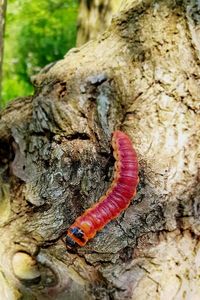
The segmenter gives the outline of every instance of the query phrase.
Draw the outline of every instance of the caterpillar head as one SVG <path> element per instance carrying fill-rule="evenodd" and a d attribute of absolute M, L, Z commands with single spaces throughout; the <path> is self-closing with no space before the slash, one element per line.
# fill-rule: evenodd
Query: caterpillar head
<path fill-rule="evenodd" d="M 68 251 L 72 252 L 76 252 L 78 246 L 79 246 L 73 239 L 73 238 L 68 235 L 66 235 L 63 239 L 64 242 Z"/>

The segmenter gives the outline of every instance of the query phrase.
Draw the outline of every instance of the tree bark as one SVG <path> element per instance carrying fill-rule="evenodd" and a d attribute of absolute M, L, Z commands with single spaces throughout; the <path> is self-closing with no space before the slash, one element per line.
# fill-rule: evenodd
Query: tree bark
<path fill-rule="evenodd" d="M 118 12 L 122 0 L 81 0 L 79 7 L 78 25 L 77 42 L 77 46 L 80 46 L 92 39 L 96 39 L 99 35 L 103 33 L 110 24 L 112 19 L 112 15 Z"/>
<path fill-rule="evenodd" d="M 5 22 L 6 9 L 7 1 L 5 0 L 0 0 L 0 108 L 1 106 L 1 100 L 2 80 L 2 76 L 3 58 L 3 50 L 4 40 Z"/>
<path fill-rule="evenodd" d="M 21 295 L 26 299 L 200 299 L 200 220 L 199 176 L 200 138 L 200 107 L 199 90 L 200 76 L 199 59 L 200 55 L 199 4 L 197 0 L 183 1 L 166 0 L 150 1 L 124 1 L 119 15 L 114 18 L 110 27 L 102 36 L 78 49 L 71 50 L 65 58 L 35 78 L 36 93 L 33 97 L 17 100 L 1 113 L 0 126 L 1 187 L 0 200 L 1 223 L 0 234 L 0 289 L 3 299 L 19 299 Z M 128 133 L 138 153 L 140 169 L 140 182 L 137 195 L 128 209 L 119 217 L 106 226 L 97 236 L 75 254 L 67 252 L 61 238 L 70 224 L 105 192 L 111 182 L 114 163 L 110 144 L 111 132 L 118 128 Z"/>

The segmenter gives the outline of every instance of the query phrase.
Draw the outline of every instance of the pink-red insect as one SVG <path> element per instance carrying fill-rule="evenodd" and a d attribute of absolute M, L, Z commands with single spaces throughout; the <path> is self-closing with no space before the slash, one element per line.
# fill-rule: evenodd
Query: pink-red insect
<path fill-rule="evenodd" d="M 101 197 L 97 203 L 87 210 L 79 217 L 75 221 L 68 229 L 65 241 L 67 248 L 71 250 L 76 248 L 78 246 L 83 246 L 91 239 L 109 222 L 116 217 L 129 206 L 130 202 L 136 193 L 136 188 L 139 182 L 138 175 L 138 165 L 137 156 L 130 139 L 126 134 L 120 131 L 114 131 L 112 137 L 112 146 L 114 150 L 114 158 L 116 159 L 115 166 L 114 180 L 104 196 Z"/>

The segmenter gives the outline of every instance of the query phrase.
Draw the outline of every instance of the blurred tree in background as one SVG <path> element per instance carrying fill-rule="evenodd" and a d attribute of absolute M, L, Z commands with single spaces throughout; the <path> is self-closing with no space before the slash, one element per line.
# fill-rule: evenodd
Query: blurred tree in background
<path fill-rule="evenodd" d="M 4 46 L 4 42 L 5 24 L 5 18 L 6 14 L 7 0 L 0 0 L 0 107 L 1 105 L 1 98 L 2 80 L 2 68 L 3 62 Z"/>
<path fill-rule="evenodd" d="M 3 72 L 3 87 L 2 96 L 4 105 L 9 100 L 18 96 L 27 95 L 33 93 L 33 88 L 30 82 L 30 77 L 41 70 L 40 69 L 51 62 L 61 59 L 69 49 L 75 46 L 76 42 L 76 28 L 78 9 L 78 0 L 10 0 L 7 9 L 4 59 Z"/>
<path fill-rule="evenodd" d="M 106 30 L 106 28 L 110 25 L 113 14 L 117 13 L 123 0 L 92 0 L 88 1 L 84 0 L 80 0 L 80 4 L 78 20 L 77 46 L 80 46 L 92 39 L 95 39 Z"/>

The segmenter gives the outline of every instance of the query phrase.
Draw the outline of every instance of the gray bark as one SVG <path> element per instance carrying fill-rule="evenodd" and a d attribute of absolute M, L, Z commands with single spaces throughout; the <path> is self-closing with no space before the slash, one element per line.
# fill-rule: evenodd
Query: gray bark
<path fill-rule="evenodd" d="M 68 53 L 66 57 L 47 71 L 38 75 L 34 80 L 37 92 L 32 98 L 20 99 L 13 103 L 1 114 L 0 125 L 1 190 L 0 207 L 1 214 L 0 245 L 1 295 L 10 300 L 23 296 L 30 299 L 200 299 L 200 227 L 199 170 L 200 144 L 199 140 L 200 120 L 199 82 L 200 78 L 199 57 L 199 1 L 147 1 L 125 1 L 118 16 L 114 18 L 110 27 L 100 38 Z M 113 160 L 110 145 L 111 134 L 117 127 L 129 134 L 138 153 L 140 168 L 140 182 L 137 195 L 128 209 L 119 217 L 106 226 L 93 240 L 75 254 L 68 253 L 61 239 L 62 235 L 75 218 L 96 201 L 106 190 L 112 180 Z"/>
<path fill-rule="evenodd" d="M 3 50 L 4 40 L 5 22 L 6 9 L 7 1 L 5 0 L 0 0 L 0 108 L 1 106 L 1 98 L 2 80 L 2 75 L 3 57 Z"/>

